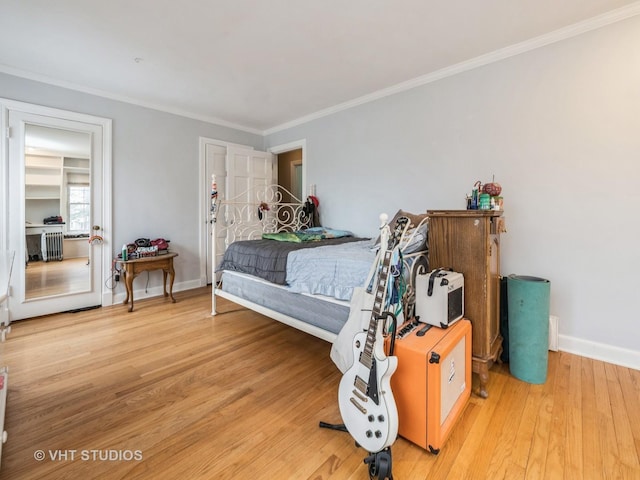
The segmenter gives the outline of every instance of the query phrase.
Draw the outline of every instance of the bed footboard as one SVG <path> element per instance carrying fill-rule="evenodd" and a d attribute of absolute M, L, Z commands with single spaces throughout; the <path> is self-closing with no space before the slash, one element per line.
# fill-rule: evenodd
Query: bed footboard
<path fill-rule="evenodd" d="M 257 186 L 228 199 L 220 198 L 217 193 L 211 199 L 212 245 L 212 315 L 216 315 L 216 295 L 219 290 L 220 275 L 215 270 L 228 246 L 235 241 L 243 240 L 260 239 L 263 233 L 292 232 L 313 226 L 313 214 L 307 210 L 305 203 L 286 189 L 278 185 Z"/>

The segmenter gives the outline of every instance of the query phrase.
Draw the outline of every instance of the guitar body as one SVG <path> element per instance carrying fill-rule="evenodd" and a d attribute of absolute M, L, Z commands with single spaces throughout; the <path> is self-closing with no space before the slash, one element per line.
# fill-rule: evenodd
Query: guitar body
<path fill-rule="evenodd" d="M 396 405 L 391 391 L 390 380 L 397 367 L 397 357 L 393 356 L 387 357 L 383 351 L 381 335 L 374 351 L 374 365 L 370 370 L 358 360 L 362 353 L 367 337 L 366 331 L 355 335 L 353 340 L 354 362 L 350 369 L 343 375 L 339 387 L 338 395 L 341 415 L 346 428 L 360 446 L 370 452 L 378 452 L 391 445 L 396 440 L 398 429 L 398 417 Z M 376 391 L 363 392 L 357 388 L 358 379 L 365 380 L 369 386 L 369 390 L 375 389 Z"/>
<path fill-rule="evenodd" d="M 392 238 L 388 241 L 389 232 L 386 215 L 380 216 L 382 222 L 380 259 L 377 271 L 369 327 L 366 332 L 359 332 L 354 335 L 352 344 L 353 354 L 353 363 L 344 374 L 339 385 L 338 398 L 341 415 L 346 428 L 358 444 L 371 453 L 377 453 L 392 445 L 398 434 L 398 417 L 396 405 L 391 389 L 390 380 L 397 367 L 397 357 L 385 355 L 382 334 L 383 319 L 389 315 L 383 315 L 388 281 L 391 270 L 391 260 L 393 256 L 393 249 L 398 245 L 401 231 L 407 225 L 408 219 L 398 219 Z"/>

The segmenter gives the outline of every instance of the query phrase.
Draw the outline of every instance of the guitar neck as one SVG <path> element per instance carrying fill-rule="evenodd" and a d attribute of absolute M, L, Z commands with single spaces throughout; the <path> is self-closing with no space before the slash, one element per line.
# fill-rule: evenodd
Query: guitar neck
<path fill-rule="evenodd" d="M 384 256 L 378 277 L 373 307 L 368 329 L 366 341 L 362 354 L 359 361 L 370 369 L 372 365 L 374 348 L 376 339 L 378 320 L 382 312 L 386 296 L 387 284 L 389 273 L 389 267 L 392 254 L 392 250 L 386 250 Z"/>

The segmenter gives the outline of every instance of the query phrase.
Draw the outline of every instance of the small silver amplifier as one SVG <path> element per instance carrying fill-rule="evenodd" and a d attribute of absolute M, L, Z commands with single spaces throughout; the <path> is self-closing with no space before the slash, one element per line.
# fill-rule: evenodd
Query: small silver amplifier
<path fill-rule="evenodd" d="M 415 282 L 415 313 L 418 321 L 439 327 L 446 328 L 464 316 L 464 279 L 463 274 L 442 269 L 437 269 L 425 275 L 417 275 Z"/>

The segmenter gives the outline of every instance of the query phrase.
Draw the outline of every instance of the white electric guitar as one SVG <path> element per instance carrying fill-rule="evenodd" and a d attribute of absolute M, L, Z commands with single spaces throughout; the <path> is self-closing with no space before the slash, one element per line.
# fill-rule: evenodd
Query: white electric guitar
<path fill-rule="evenodd" d="M 342 419 L 348 431 L 361 447 L 372 453 L 379 452 L 392 444 L 396 440 L 398 429 L 398 417 L 396 405 L 390 387 L 390 379 L 397 367 L 397 356 L 386 356 L 383 345 L 381 316 L 385 302 L 390 265 L 393 250 L 399 241 L 400 233 L 407 222 L 407 218 L 400 218 L 393 234 L 389 239 L 389 227 L 386 223 L 387 215 L 380 215 L 383 223 L 381 235 L 381 259 L 368 331 L 356 333 L 353 340 L 354 363 L 344 374 L 339 385 L 338 399 Z"/>

